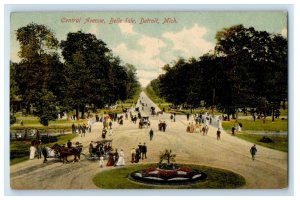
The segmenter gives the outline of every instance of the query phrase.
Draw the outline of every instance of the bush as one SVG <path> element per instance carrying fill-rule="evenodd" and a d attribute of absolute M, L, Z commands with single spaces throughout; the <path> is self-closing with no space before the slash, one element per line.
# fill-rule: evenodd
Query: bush
<path fill-rule="evenodd" d="M 258 141 L 265 143 L 273 143 L 274 141 L 270 138 L 264 136 Z"/>
<path fill-rule="evenodd" d="M 42 136 L 41 138 L 41 142 L 44 144 L 53 143 L 58 141 L 57 137 L 53 136 Z"/>
<path fill-rule="evenodd" d="M 10 115 L 10 124 L 12 124 L 16 123 L 16 117 L 14 115 Z"/>

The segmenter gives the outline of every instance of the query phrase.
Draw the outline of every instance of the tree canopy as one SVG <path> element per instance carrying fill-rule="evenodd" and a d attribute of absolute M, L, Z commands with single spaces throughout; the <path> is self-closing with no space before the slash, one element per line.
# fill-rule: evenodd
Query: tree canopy
<path fill-rule="evenodd" d="M 176 105 L 185 104 L 194 107 L 199 107 L 201 101 L 204 101 L 206 107 L 215 107 L 227 114 L 234 114 L 238 108 L 246 108 L 244 107 L 257 108 L 262 106 L 262 100 L 264 105 L 271 105 L 272 109 L 277 109 L 282 101 L 286 101 L 287 97 L 287 39 L 279 35 L 272 34 L 265 31 L 257 31 L 252 27 L 246 28 L 242 25 L 236 25 L 222 30 L 216 33 L 216 44 L 214 52 L 208 53 L 196 59 L 192 58 L 187 61 L 180 57 L 173 66 L 166 65 L 162 68 L 166 72 L 150 83 L 148 87 L 152 87 L 158 96 L 164 97 L 167 101 Z"/>
<path fill-rule="evenodd" d="M 22 60 L 18 63 L 11 63 L 11 101 L 15 95 L 20 96 L 26 109 L 27 113 L 32 112 L 39 117 L 42 124 L 47 126 L 49 120 L 55 120 L 58 113 L 63 111 L 76 109 L 77 118 L 79 109 L 83 117 L 87 105 L 93 105 L 94 108 L 101 108 L 108 104 L 114 104 L 118 99 L 122 101 L 132 97 L 140 87 L 136 75 L 136 70 L 134 66 L 129 64 L 123 65 L 122 60 L 118 57 L 114 56 L 112 52 L 102 40 L 97 38 L 94 34 L 89 33 L 85 33 L 81 31 L 68 33 L 66 40 L 59 42 L 56 38 L 54 32 L 44 25 L 32 23 L 20 28 L 16 32 L 17 39 L 20 44 L 19 56 Z"/>

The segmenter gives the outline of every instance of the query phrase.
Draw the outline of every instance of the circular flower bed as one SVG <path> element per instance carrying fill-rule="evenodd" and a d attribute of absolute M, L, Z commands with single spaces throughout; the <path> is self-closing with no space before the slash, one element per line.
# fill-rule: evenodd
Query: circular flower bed
<path fill-rule="evenodd" d="M 201 180 L 205 180 L 207 176 L 205 173 L 201 172 L 198 170 L 186 167 L 180 167 L 177 165 L 167 165 L 169 166 L 150 167 L 146 169 L 141 170 L 132 172 L 129 176 L 128 178 L 134 181 L 150 184 L 168 184 L 166 185 L 173 184 L 189 184 L 200 181 Z"/>

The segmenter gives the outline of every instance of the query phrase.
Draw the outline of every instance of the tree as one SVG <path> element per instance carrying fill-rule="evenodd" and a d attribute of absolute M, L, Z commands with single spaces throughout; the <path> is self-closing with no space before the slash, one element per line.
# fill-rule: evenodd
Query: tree
<path fill-rule="evenodd" d="M 126 65 L 125 63 L 125 70 L 127 74 L 126 86 L 126 90 L 127 98 L 128 99 L 132 98 L 141 87 L 140 83 L 138 81 L 136 70 L 135 66 L 127 63 Z"/>
<path fill-rule="evenodd" d="M 34 105 L 35 109 L 34 114 L 39 117 L 40 120 L 39 120 L 42 125 L 47 126 L 49 125 L 49 121 L 54 120 L 57 118 L 57 109 L 58 103 L 56 98 L 53 94 L 53 93 L 45 89 L 42 89 L 42 90 L 36 93 L 34 99 L 35 97 Z"/>
<path fill-rule="evenodd" d="M 287 96 L 287 41 L 282 36 L 271 34 L 265 31 L 256 31 L 253 27 L 247 28 L 243 27 L 243 25 L 239 25 L 226 28 L 216 34 L 217 43 L 215 49 L 217 56 L 227 59 L 230 64 L 228 69 L 224 70 L 230 83 L 230 87 L 228 89 L 232 91 L 232 98 L 231 103 L 234 110 L 241 107 L 246 106 L 255 107 L 259 104 L 258 99 L 264 99 L 273 105 L 280 105 L 280 101 L 284 100 Z"/>
<path fill-rule="evenodd" d="M 32 23 L 24 27 L 19 28 L 16 32 L 17 38 L 20 44 L 20 48 L 19 55 L 21 59 L 20 63 L 15 66 L 15 80 L 18 87 L 18 91 L 17 95 L 20 95 L 25 105 L 26 111 L 29 112 L 30 105 L 34 103 L 34 98 L 37 92 L 41 91 L 42 89 L 53 90 L 54 93 L 59 94 L 57 87 L 60 83 L 56 83 L 55 84 L 56 80 L 61 80 L 62 74 L 61 75 L 62 68 L 57 53 L 58 41 L 55 37 L 54 33 L 45 26 L 33 23 Z M 52 70 L 57 67 L 59 69 Z"/>
<path fill-rule="evenodd" d="M 81 111 L 81 117 L 84 117 L 85 108 L 86 104 L 93 104 L 101 107 L 110 100 L 106 97 L 108 89 L 109 72 L 110 64 L 107 55 L 110 51 L 102 40 L 97 39 L 95 35 L 79 31 L 74 33 L 68 33 L 66 41 L 61 41 L 62 54 L 65 61 L 65 70 L 64 72 L 67 86 L 66 90 L 68 102 L 70 104 L 76 109 L 76 115 L 78 118 L 79 108 Z"/>
<path fill-rule="evenodd" d="M 175 160 L 176 154 L 172 154 L 172 150 L 171 149 L 169 150 L 166 149 L 165 152 L 161 153 L 160 155 L 160 159 L 159 163 L 161 164 L 164 160 L 166 160 L 168 165 L 171 163 L 169 162 L 175 162 Z"/>

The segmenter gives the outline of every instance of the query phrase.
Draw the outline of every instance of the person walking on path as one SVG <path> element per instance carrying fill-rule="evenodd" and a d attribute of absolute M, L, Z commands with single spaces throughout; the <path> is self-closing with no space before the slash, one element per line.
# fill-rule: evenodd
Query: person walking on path
<path fill-rule="evenodd" d="M 145 142 L 144 145 L 142 147 L 142 152 L 141 150 L 142 154 L 142 160 L 145 159 L 147 159 L 146 152 L 147 154 L 147 147 Z"/>
<path fill-rule="evenodd" d="M 124 156 L 125 155 L 123 151 L 123 149 L 121 149 L 121 151 L 119 153 L 119 158 L 117 164 L 117 166 L 124 166 L 125 165 L 125 161 Z"/>
<path fill-rule="evenodd" d="M 236 135 L 235 134 L 235 131 L 236 129 L 233 125 L 232 130 L 232 136 Z"/>
<path fill-rule="evenodd" d="M 250 149 L 250 151 L 252 158 L 253 162 L 255 160 L 255 156 L 257 151 L 255 143 Z"/>
<path fill-rule="evenodd" d="M 220 128 L 218 128 L 217 133 L 217 140 L 220 140 L 220 137 L 221 133 Z"/>
<path fill-rule="evenodd" d="M 30 160 L 33 160 L 35 156 L 36 148 L 34 145 L 34 142 L 32 142 L 30 149 Z"/>
<path fill-rule="evenodd" d="M 112 129 L 112 121 L 110 121 L 109 124 L 110 129 Z"/>
<path fill-rule="evenodd" d="M 116 149 L 114 155 L 114 164 L 115 162 L 114 166 L 117 166 L 117 164 L 119 157 L 118 149 Z"/>
<path fill-rule="evenodd" d="M 190 114 L 188 112 L 186 116 L 187 116 L 187 121 L 189 121 L 189 118 Z"/>
<path fill-rule="evenodd" d="M 37 147 L 37 155 L 38 159 L 42 158 L 42 152 L 41 141 L 39 141 Z"/>
<path fill-rule="evenodd" d="M 132 148 L 131 152 L 131 156 L 132 160 L 131 158 L 131 163 L 134 163 L 135 162 L 136 152 L 135 148 Z"/>
<path fill-rule="evenodd" d="M 149 133 L 150 137 L 150 142 L 153 138 L 154 132 L 153 133 L 152 127 Z"/>
<path fill-rule="evenodd" d="M 72 134 L 75 134 L 76 132 L 75 124 L 73 122 L 72 127 Z"/>

